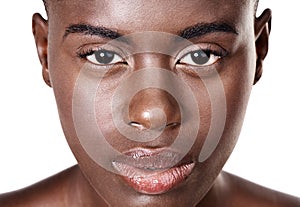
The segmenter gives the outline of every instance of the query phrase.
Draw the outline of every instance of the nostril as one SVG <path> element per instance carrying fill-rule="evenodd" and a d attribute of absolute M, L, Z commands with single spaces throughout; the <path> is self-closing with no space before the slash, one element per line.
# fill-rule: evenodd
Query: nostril
<path fill-rule="evenodd" d="M 147 129 L 146 127 L 139 123 L 134 121 L 132 121 L 127 124 L 129 125 L 140 130 L 144 130 Z"/>
<path fill-rule="evenodd" d="M 173 123 L 169 123 L 165 126 L 168 127 L 173 128 L 177 127 L 182 123 L 178 122 L 171 122 Z"/>

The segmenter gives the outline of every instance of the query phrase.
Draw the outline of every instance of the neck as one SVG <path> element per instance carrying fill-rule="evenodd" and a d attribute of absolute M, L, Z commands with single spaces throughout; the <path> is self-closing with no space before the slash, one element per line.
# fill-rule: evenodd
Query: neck
<path fill-rule="evenodd" d="M 229 195 L 228 182 L 227 184 L 225 176 L 223 172 L 221 172 L 215 181 L 211 188 L 196 207 L 203 207 L 222 206 L 228 206 L 225 204 L 227 200 L 228 202 Z"/>
<path fill-rule="evenodd" d="M 74 170 L 74 175 L 70 180 L 70 185 L 68 196 L 70 203 L 69 207 L 70 206 L 77 207 L 78 206 L 104 207 L 108 206 L 106 202 L 101 198 L 90 184 L 87 179 L 78 166 L 75 166 L 73 170 Z"/>

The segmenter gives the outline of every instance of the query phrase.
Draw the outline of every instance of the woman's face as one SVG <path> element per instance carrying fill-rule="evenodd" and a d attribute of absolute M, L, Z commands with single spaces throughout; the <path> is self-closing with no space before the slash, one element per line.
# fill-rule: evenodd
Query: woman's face
<path fill-rule="evenodd" d="M 48 66 L 44 70 L 44 79 L 49 79 L 54 90 L 61 122 L 65 135 L 82 171 L 95 190 L 112 206 L 180 206 L 192 206 L 199 202 L 212 185 L 234 147 L 241 128 L 251 88 L 254 81 L 256 59 L 254 21 L 254 2 L 245 0 L 241 1 L 231 0 L 150 1 L 116 0 L 104 1 L 65 0 L 49 3 L 48 38 Z"/>

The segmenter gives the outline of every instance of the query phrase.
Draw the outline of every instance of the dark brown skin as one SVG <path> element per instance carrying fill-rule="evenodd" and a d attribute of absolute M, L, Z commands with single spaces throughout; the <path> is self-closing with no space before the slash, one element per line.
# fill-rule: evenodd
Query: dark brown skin
<path fill-rule="evenodd" d="M 199 206 L 204 207 L 209 206 L 236 207 L 241 206 L 254 207 L 277 206 L 300 206 L 300 199 L 267 189 L 222 171 L 222 168 L 235 146 L 242 124 L 252 86 L 261 77 L 262 65 L 263 61 L 267 54 L 271 19 L 271 11 L 267 10 L 259 17 L 255 19 L 254 10 L 254 2 L 247 0 L 196 0 L 184 1 L 178 0 L 168 1 L 142 0 L 144 1 L 128 0 L 124 1 L 116 0 L 106 1 L 65 0 L 54 2 L 49 1 L 49 20 L 45 20 L 38 14 L 33 15 L 33 31 L 40 59 L 43 69 L 43 77 L 46 83 L 53 88 L 63 129 L 69 145 L 78 161 L 78 165 L 25 189 L 0 196 L 0 206 L 58 206 L 104 206 Z M 184 79 L 191 88 L 200 91 L 195 94 L 199 109 L 199 115 L 203 121 L 196 142 L 184 159 L 197 163 L 192 173 L 184 182 L 167 192 L 159 195 L 148 195 L 137 192 L 126 184 L 119 175 L 110 172 L 98 165 L 89 157 L 80 144 L 74 128 L 72 116 L 72 98 L 75 82 L 81 68 L 87 61 L 76 56 L 76 50 L 83 45 L 106 44 L 109 39 L 89 35 L 77 34 L 71 34 L 63 39 L 66 27 L 72 24 L 84 23 L 97 26 L 103 26 L 124 35 L 146 31 L 159 31 L 178 35 L 179 31 L 199 23 L 210 23 L 213 22 L 225 22 L 237 29 L 238 34 L 219 32 L 207 34 L 190 40 L 195 44 L 211 44 L 225 49 L 229 54 L 221 59 L 216 67 L 223 84 L 226 97 L 227 107 L 226 126 L 218 146 L 211 156 L 204 163 L 198 163 L 197 159 L 205 137 L 208 132 L 211 117 L 209 99 L 201 80 L 195 77 L 189 69 L 181 66 L 176 69 L 176 74 Z M 150 90 L 145 90 L 132 99 L 130 111 L 130 119 L 137 121 L 147 128 L 148 120 L 142 114 L 151 108 L 158 107 L 163 109 L 169 122 L 180 122 L 178 107 L 168 93 Z M 104 133 L 109 135 L 109 142 L 116 149 L 121 152 L 137 147 L 150 148 L 163 148 L 170 146 L 170 141 L 164 136 L 160 136 L 157 140 L 141 143 L 123 139 L 114 127 L 109 115 L 98 116 L 98 121 Z M 172 69 L 165 61 L 170 61 L 167 56 L 161 55 L 141 54 L 134 57 L 132 67 L 136 71 L 141 68 L 153 66 Z M 106 94 L 108 99 L 104 98 L 96 101 L 99 105 L 105 107 L 115 88 L 113 85 Z M 165 129 L 165 133 L 173 139 L 178 134 L 178 127 Z M 107 87 L 116 81 L 113 77 L 108 77 L 103 87 Z"/>

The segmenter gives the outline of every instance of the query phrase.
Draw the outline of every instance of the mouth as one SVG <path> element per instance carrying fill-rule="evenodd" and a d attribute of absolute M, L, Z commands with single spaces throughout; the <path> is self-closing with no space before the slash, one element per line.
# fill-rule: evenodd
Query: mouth
<path fill-rule="evenodd" d="M 141 149 L 137 149 L 126 153 L 118 158 L 112 162 L 113 167 L 116 169 L 128 185 L 138 192 L 146 194 L 152 194 L 152 195 L 165 193 L 184 181 L 191 173 L 195 165 L 193 162 L 180 162 L 181 157 L 182 158 L 181 154 L 170 150 L 155 150 Z"/>

